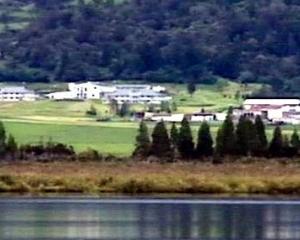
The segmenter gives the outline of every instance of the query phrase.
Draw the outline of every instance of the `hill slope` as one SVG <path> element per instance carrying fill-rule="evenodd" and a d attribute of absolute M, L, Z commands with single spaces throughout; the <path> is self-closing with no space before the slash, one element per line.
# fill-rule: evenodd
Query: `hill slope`
<path fill-rule="evenodd" d="M 0 45 L 0 59 L 1 63 L 0 79 L 15 81 L 19 80 L 26 81 L 51 80 L 62 81 L 122 79 L 138 79 L 159 82 L 180 82 L 193 81 L 203 83 L 214 83 L 217 76 L 245 82 L 257 82 L 271 84 L 278 95 L 284 92 L 297 93 L 300 89 L 300 53 L 300 5 L 297 1 L 277 0 L 202 0 L 142 0 L 120 1 L 116 3 L 112 0 L 91 0 L 87 1 L 59 0 L 14 0 L 14 6 L 9 6 L 7 1 L 1 0 L 1 4 L 6 2 L 6 9 L 12 8 L 11 13 L 5 13 L 10 22 L 9 26 L 15 30 L 2 31 Z"/>

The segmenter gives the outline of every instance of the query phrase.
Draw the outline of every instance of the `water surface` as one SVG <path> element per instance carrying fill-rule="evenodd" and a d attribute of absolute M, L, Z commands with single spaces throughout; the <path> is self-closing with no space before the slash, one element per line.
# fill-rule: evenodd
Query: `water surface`
<path fill-rule="evenodd" d="M 117 198 L 113 199 L 59 198 L 0 198 L 0 239 L 24 239 L 28 240 L 41 239 L 75 239 L 140 240 L 167 240 L 171 239 L 190 240 L 194 239 L 209 240 L 247 240 L 258 239 L 265 240 L 300 239 L 300 202 L 296 201 L 248 200 L 233 200 L 227 199 L 223 200 L 211 199 L 198 200 L 192 199 L 147 199 Z"/>

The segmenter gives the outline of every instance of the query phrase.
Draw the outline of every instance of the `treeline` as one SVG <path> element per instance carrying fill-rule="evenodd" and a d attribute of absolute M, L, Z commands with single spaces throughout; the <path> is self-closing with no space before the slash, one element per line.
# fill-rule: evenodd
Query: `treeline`
<path fill-rule="evenodd" d="M 300 148 L 300 141 L 296 128 L 290 138 L 286 135 L 283 135 L 280 126 L 275 127 L 271 141 L 269 143 L 266 135 L 265 126 L 260 116 L 257 116 L 254 122 L 245 116 L 241 116 L 237 124 L 235 126 L 229 113 L 226 119 L 218 130 L 215 142 L 212 136 L 209 125 L 206 121 L 202 123 L 198 131 L 197 142 L 194 141 L 190 124 L 185 117 L 178 128 L 174 122 L 169 132 L 163 121 L 158 122 L 154 128 L 150 138 L 146 123 L 143 120 L 140 125 L 136 139 L 136 147 L 133 156 L 139 160 L 146 160 L 154 157 L 158 161 L 164 162 L 167 161 L 184 160 L 188 161 L 193 160 L 211 160 L 222 163 L 224 159 L 231 159 L 232 161 L 241 157 L 278 158 L 291 158 L 298 155 Z"/>
<path fill-rule="evenodd" d="M 16 33 L 8 31 L 0 33 L 0 80 L 13 81 L 74 81 L 91 80 L 132 79 L 160 82 L 181 82 L 214 83 L 219 76 L 241 82 L 255 82 L 273 85 L 273 94 L 296 93 L 300 91 L 300 19 L 300 2 L 290 0 L 208 0 L 204 1 L 194 0 L 129 0 L 116 4 L 114 0 L 78 0 L 77 4 L 68 0 L 25 0 L 35 4 L 38 17 L 25 29 Z"/>

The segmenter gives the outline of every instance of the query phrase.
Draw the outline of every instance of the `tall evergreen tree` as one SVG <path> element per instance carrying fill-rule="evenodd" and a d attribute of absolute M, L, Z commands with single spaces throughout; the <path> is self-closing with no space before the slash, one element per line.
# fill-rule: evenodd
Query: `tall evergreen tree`
<path fill-rule="evenodd" d="M 236 151 L 236 143 L 235 138 L 236 140 L 235 133 L 234 124 L 232 120 L 232 118 L 230 114 L 228 114 L 225 120 L 222 125 L 218 131 L 216 145 L 216 152 L 220 155 L 222 156 L 227 155 L 234 155 Z"/>
<path fill-rule="evenodd" d="M 265 126 L 260 116 L 258 114 L 255 119 L 255 127 L 258 140 L 258 144 L 257 153 L 260 154 L 264 154 L 266 151 L 268 147 L 268 142 L 265 129 Z"/>
<path fill-rule="evenodd" d="M 14 159 L 18 150 L 18 147 L 16 142 L 13 136 L 10 134 L 8 138 L 7 143 L 6 150 L 8 154 L 9 154 L 12 159 Z"/>
<path fill-rule="evenodd" d="M 292 147 L 298 150 L 299 150 L 300 146 L 300 141 L 297 129 L 295 128 L 291 137 L 291 141 L 290 142 Z"/>
<path fill-rule="evenodd" d="M 159 121 L 154 128 L 152 135 L 151 153 L 152 155 L 160 158 L 164 161 L 165 160 L 172 160 L 174 156 L 171 146 L 170 138 L 169 138 L 167 129 L 163 121 Z"/>
<path fill-rule="evenodd" d="M 198 157 L 207 157 L 212 156 L 214 151 L 213 146 L 213 139 L 211 135 L 210 128 L 209 124 L 207 122 L 203 122 L 200 127 L 198 133 L 198 138 L 196 150 L 196 153 Z"/>
<path fill-rule="evenodd" d="M 2 154 L 2 157 L 5 153 L 6 149 L 6 132 L 2 121 L 0 121 L 0 157 Z"/>
<path fill-rule="evenodd" d="M 172 128 L 171 126 L 170 134 L 171 142 L 174 148 L 177 148 L 178 144 L 179 135 L 178 130 L 175 123 L 172 123 Z"/>
<path fill-rule="evenodd" d="M 273 133 L 273 137 L 270 144 L 269 148 L 269 152 L 270 156 L 276 157 L 280 157 L 282 155 L 283 147 L 283 139 L 281 129 L 279 126 L 276 126 Z"/>
<path fill-rule="evenodd" d="M 181 126 L 179 131 L 178 148 L 179 152 L 183 158 L 188 159 L 193 157 L 194 153 L 194 145 L 192 133 L 189 122 L 188 121 L 185 117 L 181 122 Z"/>
<path fill-rule="evenodd" d="M 241 116 L 237 125 L 236 130 L 236 141 L 237 153 L 245 156 L 252 155 L 258 151 L 259 145 L 258 135 L 257 134 L 256 129 L 252 121 L 245 116 Z"/>
<path fill-rule="evenodd" d="M 138 135 L 136 136 L 136 140 L 135 149 L 133 153 L 133 156 L 145 157 L 149 155 L 149 154 L 151 143 L 148 131 L 148 128 L 145 122 L 143 121 L 141 121 L 138 131 Z"/>

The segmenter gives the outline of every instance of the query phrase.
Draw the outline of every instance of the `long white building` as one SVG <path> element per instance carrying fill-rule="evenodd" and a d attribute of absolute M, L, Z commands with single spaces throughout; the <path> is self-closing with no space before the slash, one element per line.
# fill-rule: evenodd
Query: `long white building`
<path fill-rule="evenodd" d="M 33 101 L 37 100 L 38 96 L 34 91 L 26 89 L 25 87 L 21 86 L 7 86 L 3 87 L 0 87 L 0 101 L 14 102 L 15 101 Z"/>
<path fill-rule="evenodd" d="M 100 99 L 107 103 L 113 100 L 117 101 L 120 104 L 125 102 L 130 103 L 140 103 L 159 104 L 164 101 L 169 101 L 172 99 L 168 94 L 164 93 L 166 89 L 164 87 L 160 86 L 143 85 L 143 84 L 138 85 L 132 84 L 106 85 L 99 83 L 89 82 L 84 83 L 69 83 L 68 87 L 68 91 L 51 93 L 47 95 L 49 99 L 58 100 L 77 99 L 81 100 L 94 99 Z"/>

